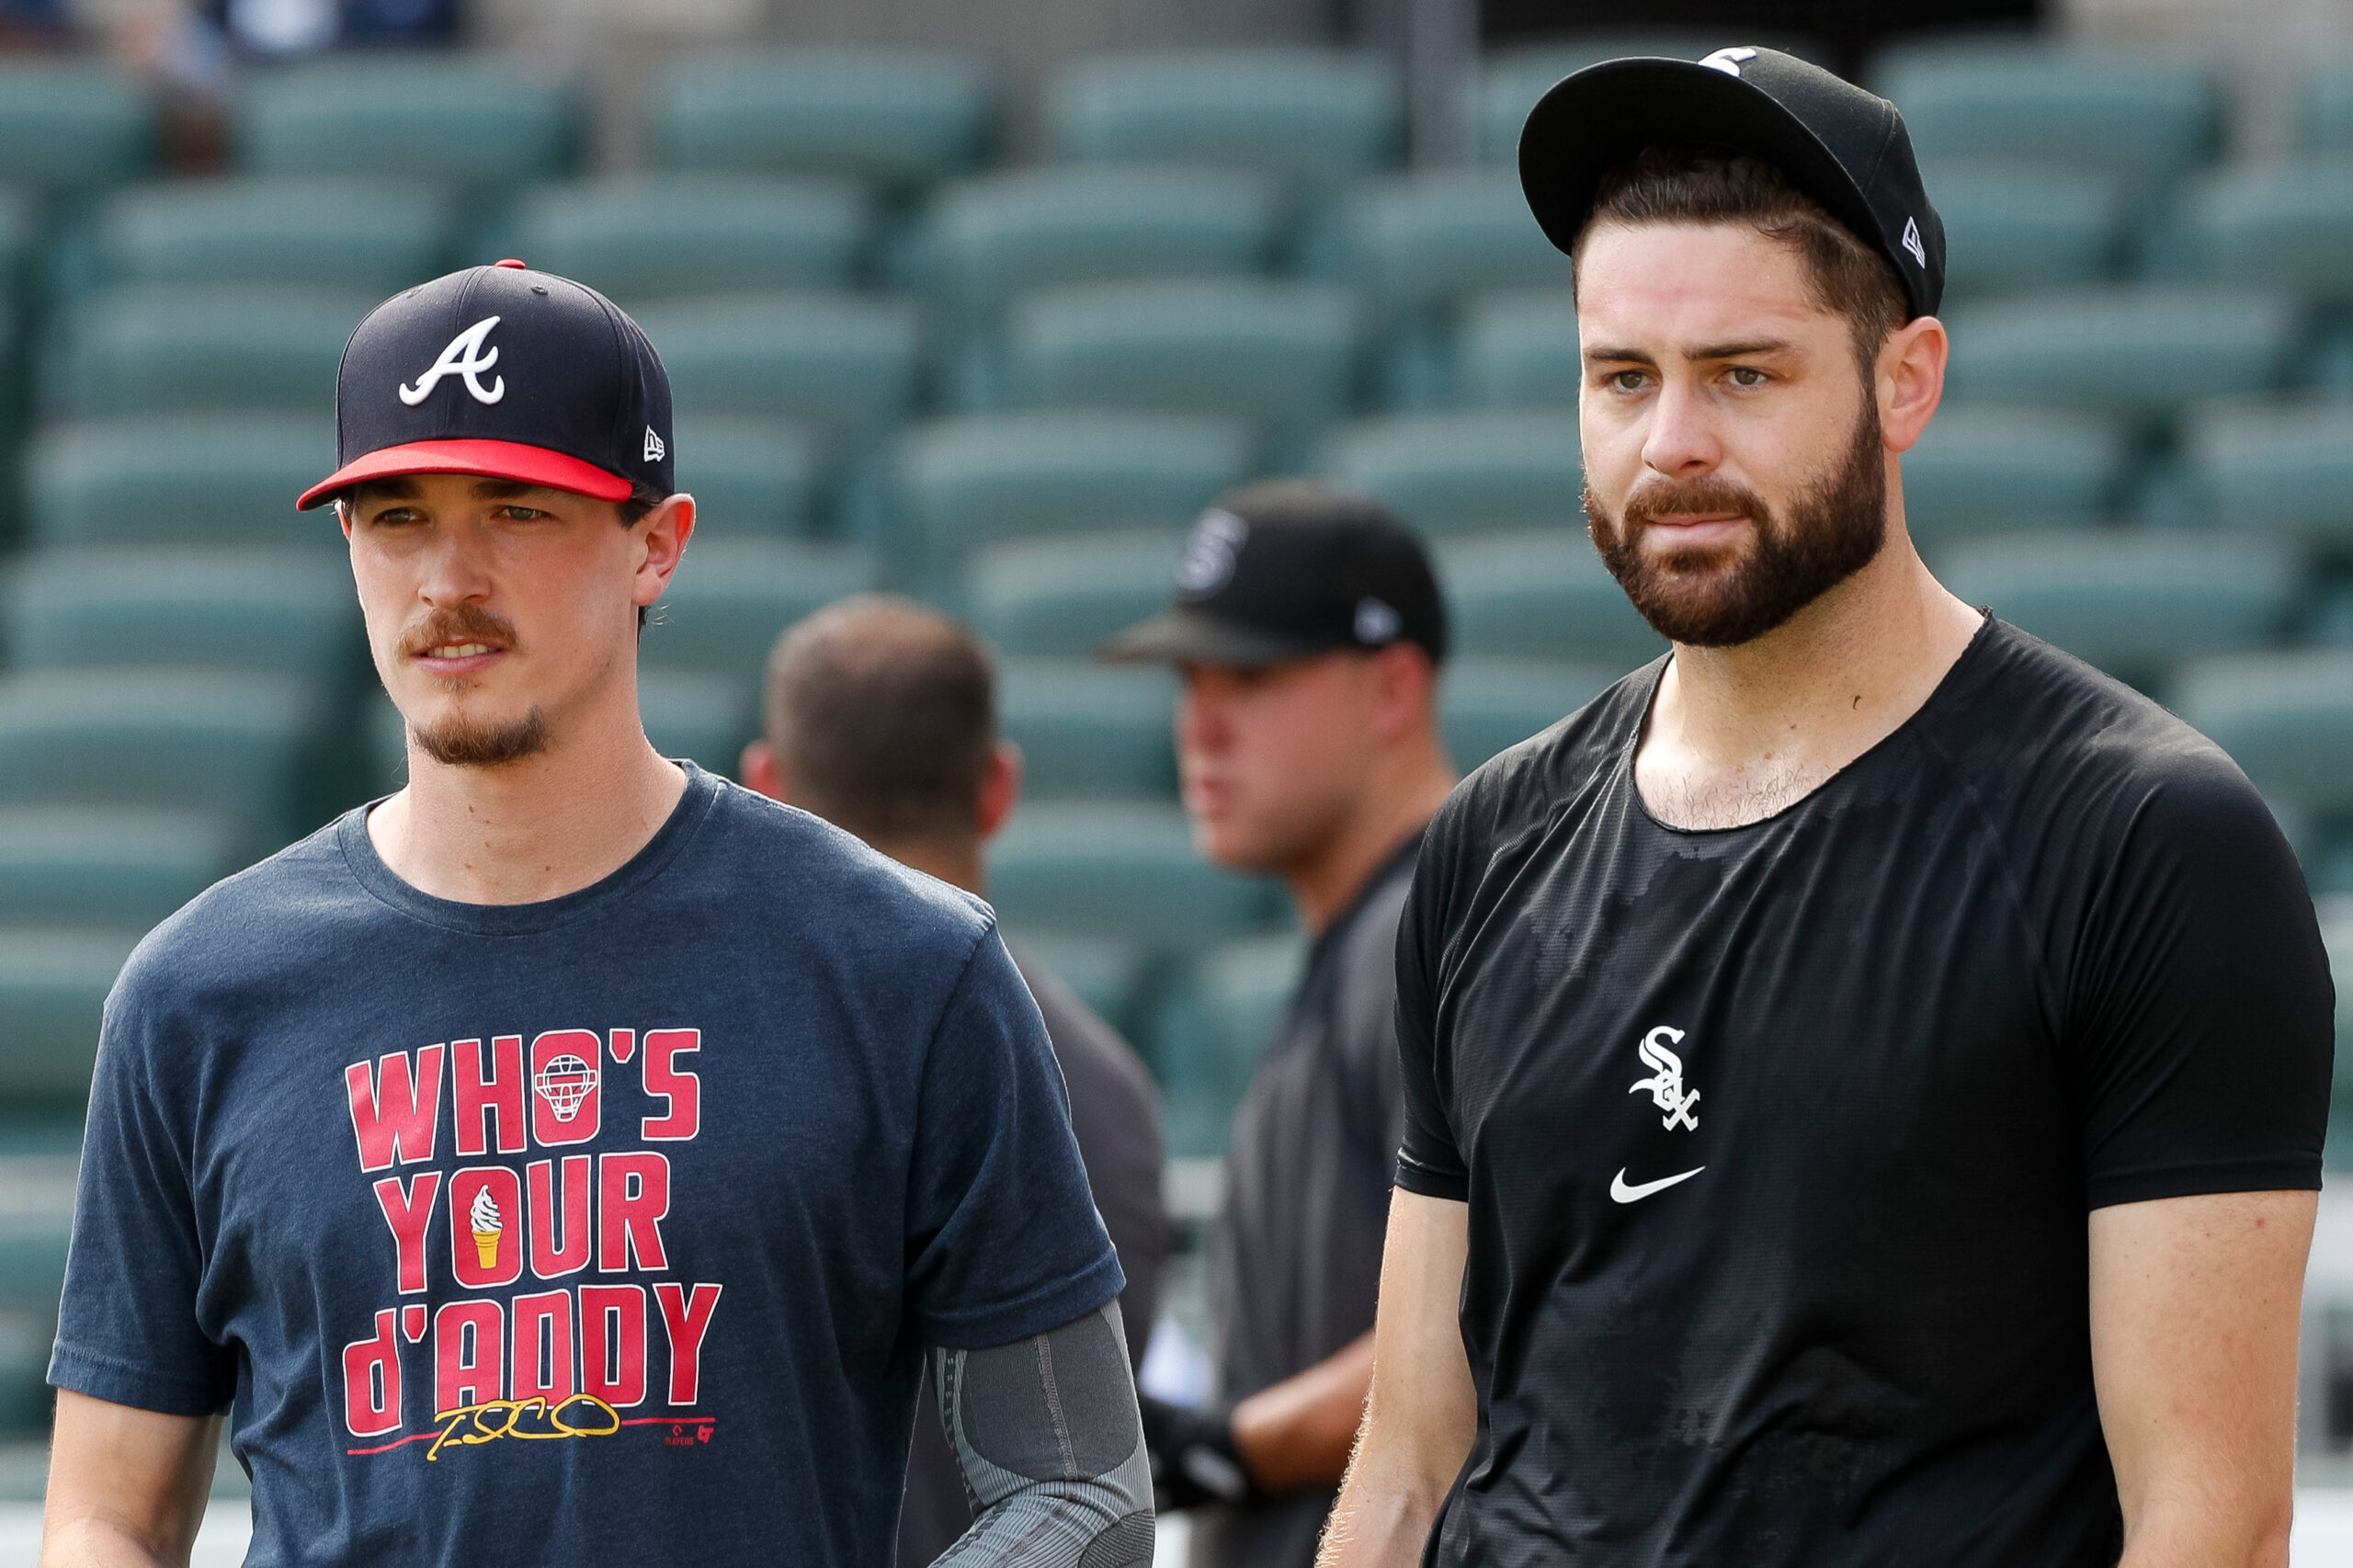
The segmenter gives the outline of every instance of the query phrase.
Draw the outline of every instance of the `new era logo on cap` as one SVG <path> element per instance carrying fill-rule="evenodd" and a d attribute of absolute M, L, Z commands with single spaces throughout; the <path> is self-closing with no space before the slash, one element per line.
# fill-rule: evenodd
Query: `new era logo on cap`
<path fill-rule="evenodd" d="M 1904 250 L 1912 256 L 1916 265 L 1925 267 L 1927 264 L 1927 255 L 1915 219 L 1907 217 L 1900 243 Z"/>
<path fill-rule="evenodd" d="M 666 445 L 652 426 L 648 426 L 644 431 L 643 460 L 649 462 L 659 462 L 666 454 Z"/>

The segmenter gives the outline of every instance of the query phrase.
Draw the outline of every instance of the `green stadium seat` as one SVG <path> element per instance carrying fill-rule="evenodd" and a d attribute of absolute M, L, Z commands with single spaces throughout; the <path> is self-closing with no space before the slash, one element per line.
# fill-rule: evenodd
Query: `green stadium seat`
<path fill-rule="evenodd" d="M 1055 155 L 1071 162 L 1197 163 L 1253 169 L 1317 185 L 1335 185 L 1391 165 L 1400 151 L 1404 112 L 1399 85 L 1390 62 L 1376 53 L 1300 48 L 1238 48 L 1112 52 L 1080 57 L 1058 67 L 1047 81 L 1042 108 L 1047 143 Z"/>
<path fill-rule="evenodd" d="M 1623 672 L 1664 653 L 1668 644 L 1639 616 L 1583 533 L 1556 528 L 1441 541 L 1438 552 L 1438 577 L 1449 603 L 1454 644 L 1462 653 L 1575 660 Z"/>
<path fill-rule="evenodd" d="M 1215 415 L 1149 414 L 1112 410 L 980 415 L 937 421 L 911 432 L 899 445 L 893 487 L 910 543 L 937 574 L 951 574 L 965 551 L 983 545 L 1017 537 L 1120 528 L 1173 528 L 1186 527 L 1203 507 L 1249 472 L 1249 433 L 1238 421 Z"/>
<path fill-rule="evenodd" d="M 360 177 L 283 177 L 158 184 L 121 189 L 108 200 L 98 219 L 98 244 L 105 274 L 125 281 L 158 283 L 256 283 L 351 290 L 381 298 L 440 275 L 452 262 L 454 207 L 446 192 L 422 181 Z"/>
<path fill-rule="evenodd" d="M 0 929 L 0 1100 L 21 1111 L 33 1103 L 66 1113 L 86 1100 L 96 1057 L 104 1000 L 139 937 L 136 932 Z"/>
<path fill-rule="evenodd" d="M 1016 657 L 1002 662 L 998 695 L 1001 730 L 1024 753 L 1024 794 L 1034 799 L 1071 796 L 1135 796 L 1173 798 L 1177 783 L 1171 730 L 1176 685 L 1170 671 L 1157 668 L 1105 668 L 1076 658 Z"/>
<path fill-rule="evenodd" d="M 2234 654 L 2198 662 L 2181 672 L 2172 687 L 2173 707 L 2184 719 L 2227 750 L 2268 797 L 2293 803 L 2318 814 L 2353 814 L 2353 650 L 2327 649 Z"/>
<path fill-rule="evenodd" d="M 845 543 L 753 539 L 718 539 L 691 544 L 642 640 L 642 663 L 646 666 L 710 670 L 730 675 L 756 688 L 770 647 L 787 627 L 831 601 L 874 586 L 873 557 L 863 548 Z"/>
<path fill-rule="evenodd" d="M 0 597 L 8 666 L 15 671 L 141 665 L 273 672 L 339 693 L 356 679 L 366 660 L 366 645 L 349 566 L 326 551 L 228 546 L 110 546 L 38 551 L 13 562 Z"/>
<path fill-rule="evenodd" d="M 2020 409 L 1954 402 L 1940 408 L 1915 446 L 1902 456 L 1903 496 L 1907 527 L 1915 540 L 1924 542 L 1974 533 L 2013 532 L 2045 527 L 2082 528 L 2110 518 L 2123 502 L 2131 454 L 2128 429 L 2114 417 L 2047 409 Z"/>
<path fill-rule="evenodd" d="M 1280 211 L 1277 188 L 1267 177 L 1233 169 L 1143 166 L 1018 169 L 983 176 L 948 187 L 936 197 L 927 232 L 937 297 L 954 320 L 969 328 L 989 329 L 1017 292 L 1045 285 L 1126 278 L 1248 274 L 1263 271 L 1272 259 Z"/>
<path fill-rule="evenodd" d="M 2262 646 L 2277 638 L 2301 579 L 2302 561 L 2287 541 L 2175 529 L 2091 529 L 1984 536 L 1952 541 L 1933 555 L 1938 576 L 1954 594 L 2134 685 L 2156 688 L 2174 666 L 2198 656 Z"/>
<path fill-rule="evenodd" d="M 672 173 L 613 176 L 532 189 L 517 205 L 508 244 L 533 266 L 585 282 L 627 306 L 670 296 L 847 287 L 856 281 L 872 225 L 869 199 L 858 185 L 839 178 Z"/>
<path fill-rule="evenodd" d="M 67 805 L 0 807 L 0 927 L 40 926 L 144 931 L 163 920 L 220 878 L 237 869 L 230 833 L 220 820 L 205 813 L 150 808 Z"/>
<path fill-rule="evenodd" d="M 1126 939 L 1066 932 L 1009 932 L 1004 934 L 1008 946 L 1020 962 L 1041 965 L 1066 983 L 1092 1010 L 1124 1034 L 1132 1033 L 1146 976 L 1146 958 L 1140 945 Z"/>
<path fill-rule="evenodd" d="M 160 116 L 153 90 L 130 71 L 89 62 L 39 61 L 21 57 L 0 64 L 0 182 L 63 192 L 86 191 L 139 177 L 153 167 L 159 149 Z"/>
<path fill-rule="evenodd" d="M 690 414 L 677 422 L 676 447 L 679 483 L 697 498 L 697 540 L 743 536 L 786 537 L 810 534 L 817 527 L 823 471 L 818 440 L 803 426 L 780 421 Z"/>
<path fill-rule="evenodd" d="M 0 1169 L 0 1430 L 26 1441 L 44 1438 L 55 1396 L 46 1382 L 47 1358 L 53 1341 L 71 1234 L 71 1157 L 59 1155 L 46 1161 L 60 1167 L 55 1176 L 34 1185 Z M 57 1131 L 79 1134 L 80 1107 L 68 1104 L 55 1106 Z M 28 1205 L 26 1187 L 50 1188 Z M 12 1166 L 27 1163 L 25 1155 L 10 1158 Z"/>
<path fill-rule="evenodd" d="M 1506 528 L 1583 528 L 1581 460 L 1576 416 L 1569 413 L 1506 410 L 1387 416 L 1349 425 L 1325 444 L 1319 467 L 1335 483 L 1376 496 L 1418 531 L 1436 536 Z"/>
<path fill-rule="evenodd" d="M 325 404 L 302 414 L 168 414 L 50 426 L 35 433 L 26 449 L 29 531 L 34 544 L 56 546 L 138 541 L 301 544 L 340 551 L 344 540 L 331 514 L 296 512 L 295 496 L 336 467 L 334 418 Z"/>
<path fill-rule="evenodd" d="M 1450 660 L 1443 669 L 1439 710 L 1443 736 L 1455 766 L 1466 773 L 1501 752 L 1538 733 L 1596 699 L 1624 673 L 1614 666 L 1544 659 L 1471 656 Z"/>
<path fill-rule="evenodd" d="M 1570 40 L 1495 51 L 1485 56 L 1463 92 L 1461 108 L 1467 149 L 1477 162 L 1493 166 L 1515 165 L 1519 135 L 1527 118 L 1543 94 L 1563 77 L 1592 64 L 1619 58 L 1645 57 L 1698 60 L 1728 44 L 1768 44 L 1817 62 L 1824 58 L 1822 46 L 1810 40 L 1779 36 L 1744 26 L 1630 31 L 1597 29 Z"/>
<path fill-rule="evenodd" d="M 2284 290 L 2341 305 L 2353 301 L 2353 165 L 2339 157 L 2220 170 L 2200 179 L 2185 204 L 2185 224 L 2202 276 L 2260 289 Z"/>
<path fill-rule="evenodd" d="M 977 59 L 946 51 L 852 48 L 803 48 L 764 52 L 733 51 L 685 60 L 668 67 L 653 86 L 650 144 L 655 165 L 673 169 L 846 175 L 885 187 L 920 186 L 963 171 L 979 164 L 992 142 L 996 94 Z"/>
<path fill-rule="evenodd" d="M 1135 801 L 1056 801 L 1037 802 L 1019 811 L 988 850 L 989 897 L 1009 928 L 1119 937 L 1137 942 L 1155 957 L 1188 953 L 1215 941 L 1265 927 L 1279 918 L 1279 900 L 1269 881 L 1223 872 L 1196 853 L 1186 816 L 1175 803 Z"/>
<path fill-rule="evenodd" d="M 2314 72 L 2299 98 L 2296 131 L 2299 143 L 2305 150 L 2320 153 L 2353 153 L 2353 66 L 2336 65 Z"/>
<path fill-rule="evenodd" d="M 915 394 L 919 359 L 918 319 L 913 303 L 841 293 L 806 292 L 733 296 L 665 302 L 633 313 L 664 358 L 679 415 L 716 415 L 799 420 L 838 439 L 870 440 L 905 417 Z"/>
<path fill-rule="evenodd" d="M 145 805 L 213 812 L 230 824 L 238 856 L 254 857 L 275 849 L 315 824 L 295 819 L 301 755 L 319 716 L 312 683 L 290 676 L 156 668 L 50 669 L 0 677 L 0 804 Z"/>
<path fill-rule="evenodd" d="M 2353 904 L 2343 903 L 2325 913 L 2320 925 L 2335 983 L 2336 1000 L 2336 1043 L 2335 1083 L 2338 1094 L 2353 1088 Z"/>
<path fill-rule="evenodd" d="M 2227 286 L 2150 286 L 2076 289 L 1970 304 L 1949 312 L 1953 342 L 1947 389 L 1955 400 L 2081 409 L 2162 417 L 2194 399 L 2264 392 L 2284 383 L 2297 343 L 2299 311 L 2287 297 Z"/>
<path fill-rule="evenodd" d="M 85 417 L 176 411 L 270 408 L 315 415 L 333 408 L 337 368 L 350 332 L 379 301 L 377 295 L 258 284 L 125 284 L 98 290 L 74 311 L 53 392 L 63 414 Z"/>
<path fill-rule="evenodd" d="M 749 681 L 742 672 L 654 667 L 639 671 L 640 714 L 649 741 L 663 756 L 691 759 L 707 770 L 732 778 L 737 775 L 743 746 L 758 733 L 756 665 Z"/>
<path fill-rule="evenodd" d="M 2267 402 L 2227 403 L 2194 411 L 2184 423 L 2182 447 L 2191 483 L 2202 498 L 2204 518 L 2219 528 L 2298 534 L 2339 549 L 2353 541 L 2353 406 L 2338 402 L 2288 403 Z"/>
<path fill-rule="evenodd" d="M 1009 540 L 983 547 L 972 553 L 962 592 L 964 610 L 979 636 L 1004 653 L 1078 656 L 1091 653 L 1120 631 L 1165 608 L 1186 537 L 1180 529 L 1122 530 Z"/>
<path fill-rule="evenodd" d="M 1972 156 L 2084 167 L 2119 177 L 2131 199 L 2145 200 L 2218 151 L 2222 120 L 2219 88 L 2210 71 L 2193 62 L 2131 52 L 2026 46 L 1912 57 L 1893 62 L 1879 87 L 1903 112 L 1915 150 L 1924 160 Z"/>
<path fill-rule="evenodd" d="M 232 135 L 239 165 L 249 172 L 272 175 L 370 175 L 413 176 L 474 187 L 511 187 L 567 173 L 578 155 L 580 105 L 569 87 L 536 78 L 494 57 L 468 54 L 394 56 L 351 54 L 253 76 L 233 99 Z"/>
<path fill-rule="evenodd" d="M 1228 1144 L 1232 1119 L 1263 1052 L 1280 1027 L 1306 961 L 1306 943 L 1297 932 L 1279 932 L 1223 942 L 1203 953 L 1178 976 L 1161 1009 L 1150 1053 L 1165 1094 L 1165 1137 L 1171 1155 L 1199 1157 L 1222 1154 Z"/>
<path fill-rule="evenodd" d="M 1237 279 L 1197 279 L 1063 286 L 1026 294 L 1012 310 L 1006 348 L 1011 383 L 1019 401 L 1036 407 L 1147 409 L 1233 415 L 1258 422 L 1267 433 L 1267 461 L 1279 470 L 1302 457 L 1316 433 L 1346 411 L 1355 390 L 1358 348 L 1356 310 L 1347 291 L 1327 284 Z"/>
<path fill-rule="evenodd" d="M 2097 281 L 2115 276 L 2125 253 L 2127 207 L 2120 180 L 2103 172 L 2024 162 L 1955 158 L 1926 162 L 1922 177 L 1945 227 L 1948 240 L 1947 296 L 1949 300 Z"/>
<path fill-rule="evenodd" d="M 1566 288 L 1570 284 L 1571 263 L 1543 234 L 1531 215 L 1515 173 L 1476 169 L 1417 175 L 1378 182 L 1358 191 L 1348 213 L 1352 275 L 1363 285 L 1374 311 L 1386 319 L 1442 310 L 1466 295 L 1500 289 L 1529 287 Z"/>
<path fill-rule="evenodd" d="M 1574 407 L 1578 400 L 1582 369 L 1573 292 L 1567 290 L 1501 290 L 1469 301 L 1463 312 L 1455 347 L 1454 379 L 1459 403 L 1476 407 Z"/>

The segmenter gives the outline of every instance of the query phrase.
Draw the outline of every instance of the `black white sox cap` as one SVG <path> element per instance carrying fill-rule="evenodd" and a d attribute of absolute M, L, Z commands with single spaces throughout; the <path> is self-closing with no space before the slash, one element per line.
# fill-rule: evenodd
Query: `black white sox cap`
<path fill-rule="evenodd" d="M 343 354 L 337 384 L 338 469 L 299 497 L 299 507 L 313 508 L 362 480 L 423 472 L 452 472 L 520 481 L 620 502 L 642 484 L 664 497 L 675 492 L 670 383 L 651 343 L 630 317 L 597 290 L 513 260 L 452 273 L 395 296 L 372 311 L 355 331 Z"/>
<path fill-rule="evenodd" d="M 1893 264 L 1905 290 L 1912 316 L 1933 314 L 1941 301 L 1947 248 L 1941 220 L 1927 199 L 1905 126 L 1894 106 L 1823 69 L 1774 49 L 1736 47 L 1718 51 L 1699 62 L 1634 57 L 1588 66 L 1556 84 L 1533 108 L 1521 133 L 1518 153 L 1522 187 L 1540 225 L 1556 246 L 1567 252 L 1589 217 L 1602 176 L 1652 145 L 1721 146 L 1767 162 Z"/>

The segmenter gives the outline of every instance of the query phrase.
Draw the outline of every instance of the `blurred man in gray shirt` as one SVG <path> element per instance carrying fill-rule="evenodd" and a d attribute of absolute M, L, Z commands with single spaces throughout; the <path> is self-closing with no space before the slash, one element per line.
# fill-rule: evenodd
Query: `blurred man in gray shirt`
<path fill-rule="evenodd" d="M 1448 633 L 1436 578 L 1416 538 L 1375 502 L 1305 481 L 1274 481 L 1236 491 L 1198 521 L 1179 569 L 1173 608 L 1115 639 L 1106 657 L 1175 664 L 1184 683 L 1176 729 L 1186 803 L 1201 852 L 1219 865 L 1280 875 L 1313 943 L 1304 974 L 1236 1116 L 1212 1272 L 1218 1370 L 1216 1400 L 1200 1412 L 1142 1401 L 1163 1506 L 1193 1508 L 1195 1568 L 1310 1568 L 1364 1407 L 1387 1209 L 1404 1115 L 1393 1016 L 1395 934 L 1423 828 L 1455 782 L 1437 726 L 1437 676 Z"/>
<path fill-rule="evenodd" d="M 802 620 L 779 640 L 766 669 L 762 738 L 745 748 L 741 773 L 747 786 L 828 820 L 894 859 L 975 893 L 983 893 L 983 846 L 1010 816 L 1020 789 L 1020 751 L 996 735 L 994 667 L 968 630 L 938 612 L 896 596 L 870 595 L 841 601 Z M 1127 1280 L 1119 1302 L 1131 1357 L 1141 1361 L 1156 1315 L 1162 1270 L 1173 1241 L 1161 1194 L 1163 1148 L 1157 1096 L 1146 1067 L 1124 1040 L 1064 983 L 1013 944 L 1011 952 L 1040 1008 L 1068 1088 L 1071 1121 L 1095 1198 Z M 915 1427 L 897 1556 L 902 1568 L 929 1564 L 973 1522 L 962 1479 L 926 1383 Z"/>

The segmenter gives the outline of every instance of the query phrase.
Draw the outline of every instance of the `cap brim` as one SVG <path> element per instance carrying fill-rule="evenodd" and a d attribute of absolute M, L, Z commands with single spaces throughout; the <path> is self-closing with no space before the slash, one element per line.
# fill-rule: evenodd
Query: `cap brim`
<path fill-rule="evenodd" d="M 1834 218 L 1881 250 L 1879 220 L 1852 176 L 1808 126 L 1759 87 L 1729 72 L 1691 61 L 1640 57 L 1603 62 L 1577 72 L 1550 88 L 1529 116 L 1518 144 L 1518 162 L 1523 191 L 1540 227 L 1557 248 L 1567 253 L 1586 223 L 1603 176 L 1651 145 L 1717 144 L 1775 165 L 1795 186 L 1820 200 Z"/>
<path fill-rule="evenodd" d="M 1326 641 L 1285 636 L 1238 625 L 1188 608 L 1176 608 L 1127 629 L 1097 651 L 1096 658 L 1106 663 L 1201 664 L 1248 667 L 1279 663 L 1328 652 L 1339 645 Z"/>
<path fill-rule="evenodd" d="M 580 460 L 552 450 L 519 443 L 483 439 L 452 439 L 412 443 L 381 449 L 352 460 L 301 494 L 297 509 L 311 509 L 360 482 L 418 473 L 446 472 L 514 481 L 576 493 L 605 501 L 624 501 L 633 493 L 632 482 Z"/>

